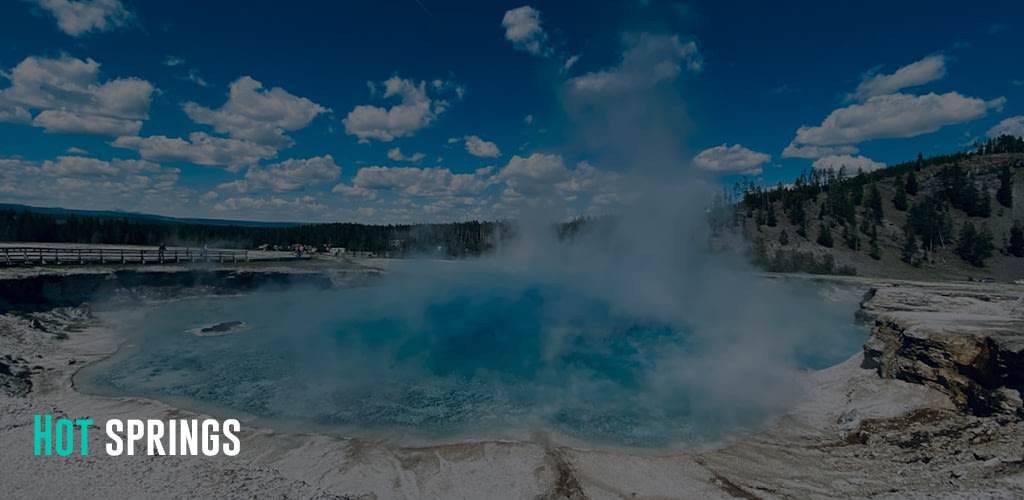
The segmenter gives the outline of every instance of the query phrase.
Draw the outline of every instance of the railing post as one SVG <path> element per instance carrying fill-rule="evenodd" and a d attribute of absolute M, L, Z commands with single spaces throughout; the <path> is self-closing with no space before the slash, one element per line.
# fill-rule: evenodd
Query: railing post
<path fill-rule="evenodd" d="M 248 264 L 249 260 L 248 252 L 246 249 L 244 256 L 246 264 L 247 262 Z"/>
<path fill-rule="evenodd" d="M 77 252 L 78 262 L 79 264 L 83 264 L 82 256 L 81 253 L 81 249 L 78 249 Z"/>
<path fill-rule="evenodd" d="M 120 249 L 121 264 L 125 264 L 126 262 L 125 256 L 124 249 Z"/>

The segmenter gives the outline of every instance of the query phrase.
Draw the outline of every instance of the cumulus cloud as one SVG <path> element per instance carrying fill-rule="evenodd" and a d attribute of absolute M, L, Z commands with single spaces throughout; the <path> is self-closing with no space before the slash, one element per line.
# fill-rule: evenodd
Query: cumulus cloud
<path fill-rule="evenodd" d="M 58 27 L 69 36 L 78 37 L 93 32 L 99 32 L 111 30 L 124 26 L 131 20 L 132 15 L 122 4 L 119 0 L 24 0 L 37 5 L 51 14 L 56 18 Z"/>
<path fill-rule="evenodd" d="M 330 182 L 337 180 L 341 173 L 341 168 L 336 165 L 331 154 L 307 159 L 290 159 L 263 167 L 249 167 L 243 179 L 221 184 L 217 188 L 242 193 L 247 193 L 267 190 L 281 192 L 302 190 L 312 185 Z"/>
<path fill-rule="evenodd" d="M 608 209 L 621 204 L 620 191 L 622 176 L 615 172 L 603 170 L 583 160 L 570 169 L 560 155 L 535 153 L 525 157 L 516 155 L 495 175 L 495 181 L 504 184 L 500 201 L 490 208 L 499 216 L 514 216 L 523 206 L 542 207 L 546 210 L 565 211 L 566 215 L 585 213 L 595 214 L 606 213 Z"/>
<path fill-rule="evenodd" d="M 238 172 L 245 166 L 254 165 L 261 160 L 276 156 L 277 150 L 272 147 L 242 140 L 214 137 L 202 132 L 193 132 L 187 140 L 180 138 L 173 138 L 161 135 L 145 137 L 131 136 L 119 137 L 110 144 L 115 147 L 137 150 L 144 159 L 167 162 L 180 161 L 195 163 L 199 165 L 224 167 L 233 172 Z"/>
<path fill-rule="evenodd" d="M 1001 107 L 1006 100 L 1001 98 L 986 102 L 982 99 L 963 96 L 955 91 L 939 95 L 934 93 L 918 96 L 903 94 L 891 94 L 871 97 L 866 102 L 836 109 L 817 127 L 803 126 L 799 128 L 793 141 L 793 146 L 831 146 L 855 144 L 873 139 L 890 138 L 907 138 L 933 132 L 944 126 L 971 121 L 986 115 L 988 109 Z"/>
<path fill-rule="evenodd" d="M 858 147 L 850 145 L 832 146 L 800 146 L 791 143 L 782 151 L 782 158 L 793 158 L 816 159 L 826 156 L 848 154 L 854 154 L 860 151 Z"/>
<path fill-rule="evenodd" d="M 342 120 L 347 134 L 356 136 L 361 144 L 374 140 L 391 143 L 395 138 L 409 137 L 432 124 L 449 106 L 449 101 L 429 96 L 428 85 L 425 81 L 418 82 L 394 76 L 381 83 L 381 90 L 372 82 L 368 82 L 372 94 L 379 94 L 382 99 L 399 98 L 399 103 L 388 108 L 371 105 L 358 105 Z M 464 89 L 450 82 L 437 80 L 430 83 L 430 89 L 435 92 L 453 91 L 459 99 Z"/>
<path fill-rule="evenodd" d="M 702 57 L 695 41 L 691 40 L 684 41 L 677 35 L 662 35 L 647 33 L 636 35 L 626 35 L 623 39 L 625 48 L 619 65 L 605 70 L 589 73 L 568 80 L 570 90 L 580 93 L 612 93 L 637 90 L 675 79 L 684 72 L 701 72 L 703 67 Z"/>
<path fill-rule="evenodd" d="M 1003 135 L 1007 135 L 1019 137 L 1024 137 L 1024 114 L 1004 119 L 987 131 L 986 135 L 990 138 L 994 138 Z"/>
<path fill-rule="evenodd" d="M 359 196 L 372 199 L 377 197 L 377 192 L 392 192 L 404 198 L 423 197 L 465 197 L 478 195 L 494 181 L 488 177 L 489 169 L 481 169 L 473 173 L 463 174 L 455 174 L 450 169 L 441 167 L 427 168 L 370 166 L 361 168 L 353 178 L 350 185 L 340 184 L 334 188 L 334 192 L 352 196 Z"/>
<path fill-rule="evenodd" d="M 812 168 L 819 170 L 833 170 L 838 171 L 841 167 L 845 166 L 847 173 L 853 174 L 859 171 L 870 172 L 887 167 L 885 164 L 860 155 L 856 156 L 846 155 L 833 155 L 820 158 L 813 163 Z"/>
<path fill-rule="evenodd" d="M 309 125 L 314 118 L 328 109 L 306 98 L 296 96 L 279 87 L 264 89 L 262 83 L 248 76 L 243 76 L 231 84 L 228 101 L 219 109 L 210 109 L 191 102 L 185 104 L 183 108 L 187 115 L 196 123 L 213 126 L 216 132 L 226 134 L 231 138 L 244 140 L 278 149 L 289 147 L 295 142 L 284 133 L 302 129 Z"/>
<path fill-rule="evenodd" d="M 395 161 L 409 162 L 418 163 L 425 158 L 425 154 L 421 152 L 416 152 L 411 155 L 404 155 L 399 147 L 395 147 L 388 150 L 387 156 L 390 160 Z"/>
<path fill-rule="evenodd" d="M 77 133 L 114 136 L 138 134 L 148 113 L 154 87 L 147 81 L 135 78 L 125 78 L 99 82 L 99 63 L 91 59 L 82 60 L 66 56 L 54 59 L 33 56 L 25 59 L 6 74 L 0 74 L 11 82 L 10 86 L 0 91 L 0 121 L 29 123 L 50 133 Z M 39 111 L 33 118 L 31 114 L 33 110 Z"/>
<path fill-rule="evenodd" d="M 215 204 L 212 208 L 219 212 L 236 212 L 243 213 L 251 219 L 253 215 L 268 217 L 274 220 L 288 220 L 297 216 L 320 213 L 328 209 L 325 205 L 320 204 L 316 197 L 309 195 L 288 199 L 276 196 L 263 197 L 245 196 L 227 198 Z"/>
<path fill-rule="evenodd" d="M 181 171 L 176 168 L 168 168 L 146 160 L 123 159 L 102 160 L 78 155 L 66 155 L 40 162 L 0 158 L 0 191 L 8 201 L 37 205 L 59 205 L 90 209 L 114 209 L 119 208 L 135 210 L 153 209 L 187 203 L 187 191 L 177 185 Z"/>
<path fill-rule="evenodd" d="M 505 29 L 505 37 L 516 49 L 525 51 L 533 55 L 544 56 L 551 55 L 552 50 L 548 42 L 548 37 L 541 26 L 540 11 L 529 6 L 522 6 L 517 8 L 506 11 L 502 20 L 502 25 Z"/>
<path fill-rule="evenodd" d="M 91 175 L 115 175 L 129 173 L 157 173 L 163 169 L 160 165 L 149 161 L 116 159 L 109 161 L 75 155 L 73 156 L 61 156 L 54 160 L 47 160 L 42 163 L 42 172 L 58 176 Z"/>
<path fill-rule="evenodd" d="M 556 185 L 569 180 L 570 174 L 561 156 L 550 154 L 534 153 L 527 157 L 523 157 L 516 155 L 511 158 L 506 166 L 501 169 L 499 176 L 506 184 L 513 194 L 524 196 L 549 196 L 556 190 Z"/>
<path fill-rule="evenodd" d="M 501 152 L 494 142 L 486 141 L 475 135 L 465 137 L 465 147 L 467 152 L 474 156 L 484 158 L 496 158 L 501 156 Z"/>
<path fill-rule="evenodd" d="M 946 57 L 942 55 L 931 55 L 920 60 L 899 68 L 893 74 L 878 74 L 872 71 L 864 75 L 861 82 L 853 93 L 847 96 L 848 100 L 862 101 L 874 96 L 891 94 L 905 88 L 919 86 L 946 77 Z"/>
<path fill-rule="evenodd" d="M 739 173 L 756 175 L 762 173 L 762 165 L 772 160 L 770 155 L 751 150 L 739 144 L 731 146 L 725 144 L 702 150 L 693 160 L 694 166 L 701 169 L 719 173 Z"/>

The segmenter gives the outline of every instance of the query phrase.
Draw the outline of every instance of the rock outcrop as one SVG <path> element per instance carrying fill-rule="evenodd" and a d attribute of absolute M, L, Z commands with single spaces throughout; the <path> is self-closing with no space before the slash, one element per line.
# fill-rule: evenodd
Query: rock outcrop
<path fill-rule="evenodd" d="M 906 287 L 879 288 L 865 304 L 864 310 L 876 315 L 871 335 L 864 347 L 864 367 L 876 369 L 880 376 L 923 384 L 937 389 L 948 395 L 957 407 L 978 416 L 1001 414 L 1024 418 L 1024 405 L 1020 396 L 1024 387 L 1024 321 L 1010 315 L 1013 293 L 965 293 L 946 295 L 935 290 Z M 893 311 L 891 305 L 897 305 L 900 310 Z"/>

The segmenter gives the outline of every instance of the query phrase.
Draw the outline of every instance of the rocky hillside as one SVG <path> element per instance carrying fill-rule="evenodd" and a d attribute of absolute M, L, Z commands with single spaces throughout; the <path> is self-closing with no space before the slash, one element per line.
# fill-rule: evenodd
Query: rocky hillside
<path fill-rule="evenodd" d="M 737 186 L 732 195 L 737 202 L 714 212 L 712 226 L 720 233 L 737 229 L 751 242 L 752 259 L 768 271 L 805 272 L 925 279 L 944 279 L 1013 281 L 1024 278 L 1024 139 L 1005 136 L 980 146 L 976 151 L 915 160 L 869 173 L 820 171 L 802 175 L 791 185 L 765 189 L 751 185 Z"/>

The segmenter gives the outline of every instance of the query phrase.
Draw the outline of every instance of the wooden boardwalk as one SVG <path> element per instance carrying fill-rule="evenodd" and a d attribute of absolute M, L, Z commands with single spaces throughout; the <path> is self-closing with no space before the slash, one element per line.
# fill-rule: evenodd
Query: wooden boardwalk
<path fill-rule="evenodd" d="M 18 246 L 20 247 L 0 247 L 0 264 L 11 266 L 17 265 L 122 264 L 164 264 L 210 262 L 230 263 L 249 262 L 248 250 L 208 250 L 196 249 L 192 250 L 172 249 L 161 251 L 157 249 L 72 248 Z"/>

